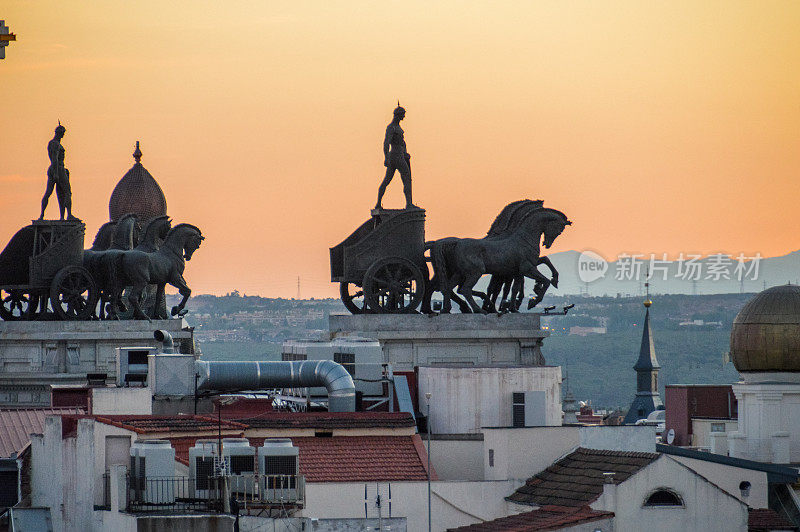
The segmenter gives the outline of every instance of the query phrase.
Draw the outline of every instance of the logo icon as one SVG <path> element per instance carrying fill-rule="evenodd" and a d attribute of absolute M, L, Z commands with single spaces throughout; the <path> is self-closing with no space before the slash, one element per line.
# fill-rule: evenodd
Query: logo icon
<path fill-rule="evenodd" d="M 578 276 L 580 280 L 585 283 L 589 283 L 595 281 L 604 277 L 608 269 L 608 262 L 601 256 L 597 253 L 590 250 L 586 250 L 580 253 L 578 260 Z"/>

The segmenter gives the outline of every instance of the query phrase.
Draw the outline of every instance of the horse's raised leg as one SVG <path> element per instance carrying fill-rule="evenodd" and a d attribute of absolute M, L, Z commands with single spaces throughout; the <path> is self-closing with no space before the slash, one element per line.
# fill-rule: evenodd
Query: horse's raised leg
<path fill-rule="evenodd" d="M 180 303 L 172 308 L 171 311 L 172 316 L 180 315 L 181 312 L 184 308 L 191 294 L 191 289 L 189 288 L 181 274 L 176 272 L 168 283 L 178 289 L 179 292 L 183 297 Z"/>
<path fill-rule="evenodd" d="M 530 273 L 526 276 L 535 280 L 536 284 L 534 288 L 534 293 L 536 294 L 536 298 L 529 301 L 528 305 L 528 309 L 531 309 L 540 303 L 543 299 L 548 287 L 551 285 L 550 280 L 542 274 L 534 267 Z"/>

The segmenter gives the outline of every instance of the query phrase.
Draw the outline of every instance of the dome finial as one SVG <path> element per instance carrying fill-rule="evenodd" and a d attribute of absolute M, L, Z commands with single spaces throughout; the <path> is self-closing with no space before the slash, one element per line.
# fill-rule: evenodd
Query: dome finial
<path fill-rule="evenodd" d="M 649 308 L 652 304 L 652 302 L 649 295 L 649 280 L 645 282 L 646 298 L 643 304 L 646 308 Z M 647 278 L 649 279 L 650 274 L 649 273 L 649 266 L 647 269 Z"/>
<path fill-rule="evenodd" d="M 136 163 L 140 163 L 140 160 L 142 156 L 142 153 L 139 146 L 140 144 L 138 140 L 137 139 L 135 146 L 135 150 L 133 154 L 134 160 L 135 158 Z"/>

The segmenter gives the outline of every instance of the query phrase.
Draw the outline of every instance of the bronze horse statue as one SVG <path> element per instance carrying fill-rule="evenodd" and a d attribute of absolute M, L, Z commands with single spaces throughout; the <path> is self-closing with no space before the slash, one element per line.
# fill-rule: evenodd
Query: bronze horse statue
<path fill-rule="evenodd" d="M 171 218 L 167 215 L 162 215 L 151 219 L 145 226 L 141 233 L 141 237 L 134 250 L 150 253 L 154 253 L 160 248 L 171 228 Z M 120 285 L 116 280 L 112 288 L 115 305 L 119 308 L 123 309 L 122 312 L 128 312 L 122 298 L 123 292 L 126 287 Z M 153 289 L 154 285 L 149 285 L 151 288 L 146 289 L 148 294 L 155 293 Z M 150 314 L 154 316 L 157 310 L 152 307 Z"/>
<path fill-rule="evenodd" d="M 199 228 L 191 224 L 181 223 L 170 229 L 163 243 L 156 252 L 133 250 L 122 253 L 115 262 L 115 273 L 119 286 L 132 286 L 128 298 L 132 306 L 135 319 L 150 319 L 141 308 L 141 294 L 149 284 L 155 284 L 157 288 L 156 292 L 155 309 L 160 309 L 164 296 L 166 283 L 174 286 L 184 298 L 170 311 L 173 316 L 181 314 L 191 294 L 191 290 L 183 277 L 186 261 L 190 260 L 193 254 L 199 247 L 204 239 Z M 154 317 L 166 319 L 167 315 Z"/>
<path fill-rule="evenodd" d="M 101 227 L 93 245 L 93 251 L 88 254 L 84 253 L 84 265 L 93 277 L 100 290 L 100 311 L 98 315 L 102 319 L 116 318 L 118 311 L 117 304 L 113 297 L 113 288 L 114 284 L 112 263 L 117 256 L 124 251 L 132 249 L 136 246 L 141 228 L 136 214 L 128 213 L 119 218 L 118 222 L 110 222 Z M 103 235 L 102 239 L 98 241 L 103 231 L 109 231 L 109 227 L 113 229 L 110 242 L 106 250 L 95 250 L 95 244 L 100 246 L 107 236 Z M 111 303 L 110 310 L 106 308 L 108 303 Z"/>
<path fill-rule="evenodd" d="M 540 242 L 548 249 L 570 222 L 564 214 L 554 209 L 544 208 L 541 202 L 524 201 L 511 203 L 504 209 L 495 221 L 489 235 L 481 239 L 467 238 L 447 238 L 435 241 L 429 245 L 435 274 L 438 280 L 438 287 L 444 298 L 442 312 L 450 312 L 454 287 L 467 304 L 470 311 L 478 313 L 487 311 L 474 301 L 474 287 L 482 275 L 489 274 L 504 282 L 516 283 L 526 276 L 537 281 L 537 304 L 543 297 L 546 289 L 552 281 L 543 276 L 536 267 L 543 262 L 540 258 Z"/>
<path fill-rule="evenodd" d="M 518 312 L 520 306 L 524 297 L 524 275 L 518 275 L 513 278 L 492 275 L 483 304 L 483 310 L 490 312 Z M 517 228 L 521 220 L 533 209 L 543 208 L 543 200 L 522 200 L 513 202 L 504 208 L 495 220 L 487 233 L 487 237 L 497 237 Z M 547 256 L 538 256 L 534 276 L 535 284 L 534 291 L 536 298 L 529 301 L 529 310 L 541 301 L 550 285 L 558 288 L 558 272 Z M 544 264 L 549 268 L 551 275 L 550 280 L 537 271 L 540 264 Z M 501 304 L 496 305 L 496 301 L 502 292 Z"/>

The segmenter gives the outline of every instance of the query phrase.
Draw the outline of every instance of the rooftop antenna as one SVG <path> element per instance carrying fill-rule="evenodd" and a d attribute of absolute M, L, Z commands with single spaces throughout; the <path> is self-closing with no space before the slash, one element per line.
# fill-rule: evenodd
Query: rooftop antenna
<path fill-rule="evenodd" d="M 300 300 L 301 291 L 300 290 L 300 277 L 298 274 L 297 279 L 297 300 Z"/>

